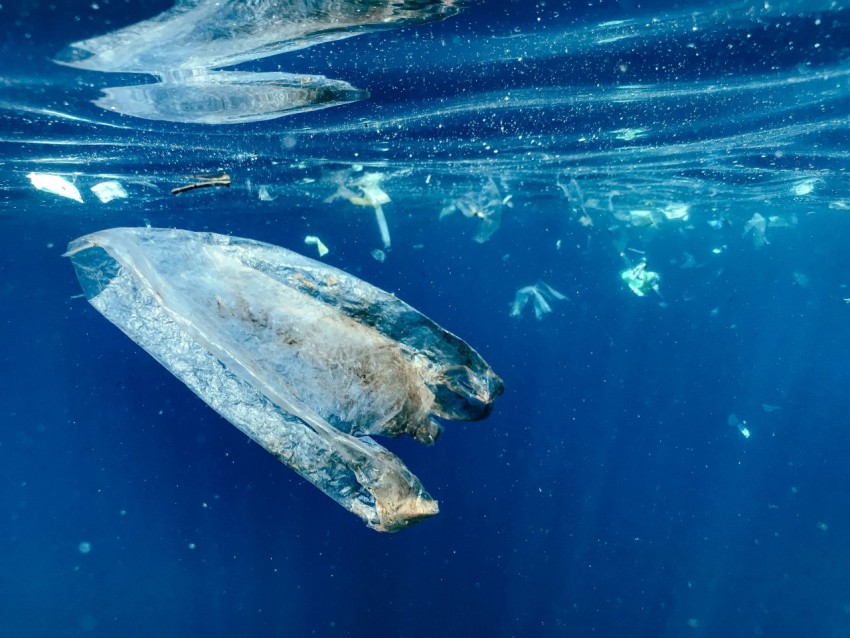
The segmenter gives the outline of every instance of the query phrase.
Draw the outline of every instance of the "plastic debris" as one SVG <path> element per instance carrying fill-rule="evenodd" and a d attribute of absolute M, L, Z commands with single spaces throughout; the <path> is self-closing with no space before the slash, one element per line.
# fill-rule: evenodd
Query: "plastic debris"
<path fill-rule="evenodd" d="M 631 291 L 638 296 L 643 297 L 651 291 L 653 291 L 660 295 L 659 287 L 660 281 L 660 275 L 655 272 L 646 270 L 646 263 L 642 262 L 635 266 L 627 268 L 620 273 L 621 278 L 628 286 Z"/>
<path fill-rule="evenodd" d="M 794 184 L 791 189 L 792 194 L 796 196 L 805 196 L 811 194 L 820 180 L 817 178 L 806 178 Z"/>
<path fill-rule="evenodd" d="M 697 261 L 691 253 L 685 252 L 683 254 L 683 258 L 679 266 L 682 269 L 692 269 L 698 267 Z"/>
<path fill-rule="evenodd" d="M 500 226 L 504 207 L 512 207 L 511 201 L 512 195 L 502 196 L 500 190 L 492 178 L 488 176 L 484 186 L 480 192 L 470 192 L 452 202 L 441 210 L 439 220 L 459 211 L 464 217 L 477 220 L 479 222 L 474 241 L 481 243 L 488 241 Z"/>
<path fill-rule="evenodd" d="M 559 181 L 556 182 L 557 186 L 561 189 L 564 195 L 573 206 L 573 211 L 578 217 L 579 224 L 584 227 L 590 227 L 594 225 L 593 220 L 589 215 L 586 208 L 584 194 L 576 179 L 570 176 L 568 181 L 565 185 Z M 609 202 L 609 203 L 613 210 L 613 203 Z"/>
<path fill-rule="evenodd" d="M 475 421 L 487 417 L 503 383 L 472 348 L 394 296 L 346 273 L 287 250 L 260 242 L 215 234 L 152 228 L 118 228 L 87 235 L 71 242 L 67 251 L 89 302 L 226 419 L 374 529 L 394 532 L 437 513 L 437 504 L 399 458 L 375 442 L 372 435 L 409 435 L 421 442 L 432 444 L 441 430 L 432 417 Z"/>
<path fill-rule="evenodd" d="M 750 438 L 751 434 L 750 430 L 747 426 L 747 422 L 738 418 L 735 414 L 730 414 L 727 420 L 728 425 L 736 428 L 742 436 L 746 439 Z"/>
<path fill-rule="evenodd" d="M 794 282 L 801 287 L 805 288 L 809 286 L 811 281 L 809 276 L 804 273 L 797 271 L 795 271 L 792 276 Z"/>
<path fill-rule="evenodd" d="M 94 185 L 90 189 L 103 204 L 108 203 L 116 199 L 128 198 L 128 194 L 122 184 L 117 181 L 112 180 L 98 183 Z"/>
<path fill-rule="evenodd" d="M 32 172 L 27 175 L 33 186 L 38 190 L 47 192 L 83 203 L 83 200 L 79 191 L 76 186 L 66 179 L 58 175 L 53 174 Z"/>
<path fill-rule="evenodd" d="M 627 128 L 623 129 L 617 129 L 612 131 L 615 139 L 626 141 L 632 141 L 644 137 L 648 134 L 648 129 L 640 128 Z"/>
<path fill-rule="evenodd" d="M 258 197 L 260 201 L 268 202 L 274 200 L 275 198 L 270 192 L 268 187 L 265 185 L 261 185 L 258 189 Z"/>
<path fill-rule="evenodd" d="M 370 254 L 373 258 L 380 263 L 384 263 L 386 259 L 386 253 L 379 249 L 373 249 Z"/>
<path fill-rule="evenodd" d="M 657 226 L 660 220 L 659 216 L 652 210 L 642 209 L 628 210 L 628 217 L 623 221 L 627 221 L 630 225 L 637 227 L 653 227 Z"/>
<path fill-rule="evenodd" d="M 357 166 L 348 171 L 343 171 L 330 177 L 337 185 L 337 191 L 324 201 L 332 202 L 338 198 L 342 198 L 357 206 L 372 207 L 374 211 L 384 249 L 389 249 L 391 245 L 391 239 L 387 222 L 382 206 L 391 201 L 390 197 L 381 187 L 381 183 L 385 177 L 383 173 L 366 173 L 358 179 L 349 182 L 348 178 L 352 171 L 362 170 L 362 167 Z M 354 192 L 355 187 L 360 193 Z"/>
<path fill-rule="evenodd" d="M 682 203 L 670 203 L 661 211 L 667 220 L 678 220 L 687 221 L 689 217 L 690 208 L 688 204 Z"/>
<path fill-rule="evenodd" d="M 329 250 L 319 237 L 310 235 L 309 235 L 304 238 L 304 243 L 310 245 L 315 245 L 317 248 L 319 256 L 323 257 L 328 254 Z"/>
<path fill-rule="evenodd" d="M 533 285 L 520 288 L 516 293 L 511 309 L 510 316 L 514 318 L 519 318 L 527 304 L 531 301 L 536 319 L 541 320 L 544 316 L 552 311 L 549 301 L 554 300 L 562 301 L 567 299 L 567 297 L 544 282 L 538 281 Z"/>
<path fill-rule="evenodd" d="M 769 243 L 766 237 L 767 220 L 760 213 L 754 213 L 745 225 L 743 230 L 742 237 L 746 237 L 749 233 L 752 238 L 754 248 L 758 249 Z"/>

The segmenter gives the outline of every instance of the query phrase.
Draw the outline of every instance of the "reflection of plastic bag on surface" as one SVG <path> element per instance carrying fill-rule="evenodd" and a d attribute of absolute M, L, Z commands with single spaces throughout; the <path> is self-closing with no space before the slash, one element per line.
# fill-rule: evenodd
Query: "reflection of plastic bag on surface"
<path fill-rule="evenodd" d="M 369 94 L 341 80 L 302 74 L 212 71 L 226 67 L 372 31 L 430 22 L 456 14 L 459 8 L 454 0 L 220 0 L 177 0 L 172 8 L 153 17 L 106 34 L 71 44 L 57 56 L 56 62 L 77 68 L 103 72 L 156 74 L 161 82 L 107 88 L 95 104 L 107 110 L 153 120 L 214 124 L 254 122 L 363 99 Z"/>
<path fill-rule="evenodd" d="M 470 420 L 486 418 L 503 384 L 472 348 L 390 294 L 345 273 L 292 252 L 260 242 L 207 233 L 145 228 L 123 228 L 98 232 L 72 241 L 68 251 L 87 297 L 92 305 L 159 361 L 219 413 L 284 462 L 377 530 L 394 532 L 437 512 L 437 505 L 401 461 L 367 436 L 377 434 L 395 436 L 406 433 L 425 443 L 433 443 L 440 429 L 430 416 Z"/>

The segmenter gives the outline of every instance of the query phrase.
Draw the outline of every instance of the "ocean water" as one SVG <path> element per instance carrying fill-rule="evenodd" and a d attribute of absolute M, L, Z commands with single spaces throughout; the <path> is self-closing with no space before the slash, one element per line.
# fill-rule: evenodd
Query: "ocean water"
<path fill-rule="evenodd" d="M 0 395 L 0 636 L 366 636 L 839 637 L 850 633 L 850 441 L 846 392 L 850 378 L 850 10 L 837 2 L 621 2 L 503 1 L 385 3 L 378 1 L 244 3 L 251 11 L 214 9 L 175 32 L 144 32 L 119 55 L 117 39 L 99 39 L 99 54 L 71 55 L 68 47 L 145 21 L 169 9 L 170 2 L 4 2 L 0 8 L 0 291 L 2 380 Z M 371 530 L 230 425 L 87 303 L 64 251 L 69 241 L 100 229 L 145 225 L 232 234 L 320 257 L 304 236 L 318 236 L 330 251 L 321 260 L 393 293 L 471 344 L 504 380 L 506 389 L 485 421 L 449 424 L 433 448 L 402 439 L 380 441 L 406 462 L 441 505 L 439 515 L 393 535 Z M 284 34 L 240 44 L 290 15 L 308 15 Z M 659 275 L 642 297 L 626 284 L 635 267 Z M 102 203 L 90 187 L 113 180 L 127 195 Z M 226 173 L 231 183 L 172 194 L 172 189 Z M 244 72 L 236 89 L 217 88 L 220 68 Z M 533 292 L 521 309 L 516 292 L 530 286 L 545 300 L 536 317 Z M 391 11 L 359 22 L 337 18 L 371 11 Z M 388 247 L 375 220 L 378 207 L 387 218 Z"/>

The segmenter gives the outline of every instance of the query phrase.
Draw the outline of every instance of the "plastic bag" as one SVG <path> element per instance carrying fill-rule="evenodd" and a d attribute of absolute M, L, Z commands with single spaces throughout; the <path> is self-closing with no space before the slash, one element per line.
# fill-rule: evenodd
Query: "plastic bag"
<path fill-rule="evenodd" d="M 80 237 L 67 248 L 88 301 L 161 363 L 227 420 L 375 529 L 394 532 L 438 512 L 437 504 L 398 458 L 372 440 L 371 435 L 408 435 L 431 444 L 441 430 L 431 416 L 467 420 L 485 419 L 504 385 L 474 349 L 394 296 L 334 268 L 279 247 L 255 241 L 209 233 L 147 228 L 116 228 Z"/>

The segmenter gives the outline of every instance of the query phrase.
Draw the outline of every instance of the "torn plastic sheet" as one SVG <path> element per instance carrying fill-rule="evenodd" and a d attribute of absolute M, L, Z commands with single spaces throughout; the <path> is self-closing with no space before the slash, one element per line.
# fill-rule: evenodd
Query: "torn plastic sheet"
<path fill-rule="evenodd" d="M 566 296 L 544 282 L 538 281 L 533 285 L 520 288 L 516 293 L 511 309 L 510 316 L 514 318 L 519 318 L 527 304 L 531 301 L 536 319 L 541 320 L 547 314 L 551 313 L 552 309 L 549 301 L 560 301 L 567 300 Z"/>
<path fill-rule="evenodd" d="M 751 233 L 754 248 L 758 249 L 769 243 L 766 236 L 767 221 L 764 216 L 756 212 L 746 223 L 742 234 L 742 238 Z"/>
<path fill-rule="evenodd" d="M 282 248 L 250 240 L 214 234 L 150 228 L 116 228 L 80 237 L 67 248 L 88 301 L 230 422 L 377 531 L 396 531 L 437 513 L 437 504 L 397 457 L 376 443 L 370 436 L 408 434 L 421 442 L 432 443 L 441 430 L 432 417 L 475 421 L 486 417 L 504 385 L 473 348 L 395 297 L 348 274 Z"/>
<path fill-rule="evenodd" d="M 511 194 L 503 197 L 493 178 L 488 176 L 486 181 L 480 192 L 469 192 L 455 200 L 441 210 L 439 218 L 441 220 L 457 211 L 467 218 L 478 220 L 478 227 L 474 236 L 474 241 L 481 243 L 488 241 L 499 228 L 501 224 L 502 213 L 505 207 L 512 207 Z"/>

